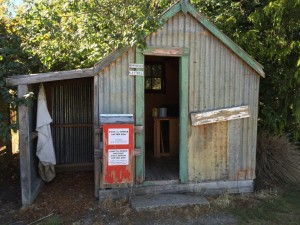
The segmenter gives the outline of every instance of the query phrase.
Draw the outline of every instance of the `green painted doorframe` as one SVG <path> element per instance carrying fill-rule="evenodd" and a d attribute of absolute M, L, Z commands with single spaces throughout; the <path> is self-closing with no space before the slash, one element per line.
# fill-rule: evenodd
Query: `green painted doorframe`
<path fill-rule="evenodd" d="M 180 182 L 184 183 L 188 182 L 188 83 L 189 63 L 188 59 L 189 49 L 185 48 L 171 48 L 153 47 L 149 47 L 145 50 L 141 50 L 136 47 L 136 64 L 144 64 L 144 56 L 147 55 L 155 56 L 174 57 L 179 57 L 179 95 L 180 103 L 179 136 L 180 139 L 179 144 L 179 174 Z M 135 76 L 135 92 L 136 114 L 136 126 L 144 126 L 144 76 Z M 136 181 L 139 185 L 144 181 L 145 175 L 145 136 L 145 127 L 143 132 L 135 135 L 135 144 L 137 148 L 142 148 L 142 155 L 136 157 Z"/>

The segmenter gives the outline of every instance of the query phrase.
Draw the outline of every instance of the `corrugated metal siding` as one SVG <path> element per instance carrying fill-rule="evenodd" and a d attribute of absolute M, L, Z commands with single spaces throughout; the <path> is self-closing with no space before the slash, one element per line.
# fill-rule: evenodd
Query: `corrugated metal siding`
<path fill-rule="evenodd" d="M 92 139 L 93 137 L 92 128 L 93 105 L 92 79 L 87 80 L 81 79 L 79 82 L 69 83 L 61 82 L 61 85 L 55 85 L 51 87 L 51 113 L 53 121 L 52 126 L 52 134 L 56 156 L 57 164 L 88 163 L 93 161 L 93 146 Z"/>
<path fill-rule="evenodd" d="M 102 71 L 100 72 L 99 77 L 99 114 L 109 114 L 113 113 L 117 114 L 122 113 L 133 113 L 135 112 L 134 77 L 128 75 L 129 71 L 128 67 L 130 63 L 135 63 L 135 49 L 131 48 L 130 50 Z"/>
<path fill-rule="evenodd" d="M 250 118 L 233 121 L 228 121 L 228 140 L 227 159 L 228 165 L 224 165 L 221 171 L 228 170 L 228 176 L 230 180 L 243 179 L 254 179 L 256 145 L 257 117 L 259 77 L 256 73 L 230 50 L 219 41 L 191 16 L 186 16 L 182 13 L 178 13 L 165 24 L 163 28 L 157 31 L 147 38 L 147 42 L 148 46 L 174 47 L 182 47 L 189 48 L 189 81 L 190 85 L 189 94 L 189 113 L 205 111 L 243 105 L 250 105 Z M 200 180 L 221 179 L 221 176 L 214 176 L 221 170 L 217 165 L 210 170 L 211 174 L 209 173 L 199 176 L 198 172 L 203 166 L 199 160 L 193 157 L 196 153 L 204 158 L 210 158 L 219 157 L 218 150 L 213 153 L 206 151 L 205 146 L 200 145 L 201 140 L 206 140 L 207 136 L 199 127 L 190 127 L 189 141 L 188 152 L 189 150 L 189 180 Z"/>

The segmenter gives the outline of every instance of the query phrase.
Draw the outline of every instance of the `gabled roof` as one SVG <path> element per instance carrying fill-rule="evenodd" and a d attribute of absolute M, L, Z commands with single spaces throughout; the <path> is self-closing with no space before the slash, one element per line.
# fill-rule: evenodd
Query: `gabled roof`
<path fill-rule="evenodd" d="M 222 32 L 202 14 L 195 9 L 192 5 L 188 3 L 184 0 L 180 0 L 182 1 L 179 1 L 171 7 L 163 14 L 162 18 L 165 22 L 166 21 L 168 20 L 179 12 L 181 11 L 185 14 L 189 13 L 190 14 L 201 24 L 208 30 L 225 45 L 237 55 L 260 75 L 265 78 L 265 74 L 263 70 L 263 66 L 260 64 L 255 60 L 247 53 L 233 41 L 226 35 Z"/>
<path fill-rule="evenodd" d="M 240 47 L 226 35 L 210 22 L 199 12 L 190 4 L 185 1 L 187 0 L 181 0 L 176 3 L 163 13 L 162 20 L 165 22 L 174 16 L 179 12 L 182 11 L 185 15 L 189 13 L 191 15 L 201 24 L 233 52 L 238 56 L 261 76 L 265 78 L 265 74 L 263 70 L 263 66 L 256 61 Z M 128 51 L 131 47 L 126 47 L 124 48 L 118 49 L 112 52 L 97 63 L 95 64 L 94 68 L 83 69 L 79 70 L 65 71 L 44 73 L 28 75 L 23 75 L 6 78 L 6 85 L 9 86 L 34 83 L 45 82 L 56 80 L 70 79 L 93 76 L 97 74 L 102 70 L 120 57 Z"/>
<path fill-rule="evenodd" d="M 238 56 L 247 64 L 257 72 L 260 76 L 265 77 L 265 74 L 263 70 L 263 66 L 255 60 L 247 53 L 226 35 L 210 22 L 206 18 L 206 17 L 196 10 L 192 5 L 188 3 L 184 0 L 180 0 L 163 13 L 162 20 L 165 22 L 174 16 L 181 11 L 185 14 L 190 14 L 201 24 L 217 38 L 232 51 Z M 128 51 L 129 48 L 123 48 L 114 51 L 110 54 L 102 59 L 101 61 L 96 64 L 96 68 L 95 72 L 98 73 L 104 68 L 114 61 L 119 57 Z"/>

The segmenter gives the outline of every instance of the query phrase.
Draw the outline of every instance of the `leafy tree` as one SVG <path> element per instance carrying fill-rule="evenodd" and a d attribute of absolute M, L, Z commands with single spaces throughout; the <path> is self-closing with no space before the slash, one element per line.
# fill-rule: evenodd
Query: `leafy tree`
<path fill-rule="evenodd" d="M 25 6 L 19 13 L 17 17 L 21 26 L 20 29 L 25 49 L 32 54 L 38 56 L 47 70 L 65 70 L 92 66 L 105 55 L 117 48 L 125 46 L 131 46 L 136 43 L 141 47 L 144 45 L 143 39 L 160 25 L 157 16 L 169 5 L 171 1 L 165 1 L 115 0 L 30 0 L 25 0 Z"/>
<path fill-rule="evenodd" d="M 16 95 L 16 90 L 13 88 L 9 88 L 5 86 L 5 77 L 12 76 L 20 74 L 27 74 L 31 72 L 35 72 L 39 70 L 40 62 L 35 58 L 31 57 L 22 50 L 21 45 L 21 40 L 18 35 L 15 29 L 16 25 L 14 21 L 11 17 L 7 7 L 4 1 L 0 0 L 0 68 L 0 101 L 1 105 L 0 118 L 0 140 L 7 144 L 10 139 L 10 135 L 11 129 L 16 130 L 17 128 L 16 123 L 11 123 L 10 115 L 10 111 L 16 111 L 17 104 L 20 102 L 24 102 L 23 99 L 19 100 Z"/>
<path fill-rule="evenodd" d="M 43 64 L 42 71 L 52 70 L 65 70 L 92 66 L 105 55 L 117 48 L 124 46 L 131 46 L 136 43 L 139 47 L 143 47 L 143 39 L 160 25 L 158 17 L 166 8 L 175 2 L 175 0 L 156 0 L 150 1 L 128 0 L 25 0 L 25 4 L 14 19 L 14 30 L 21 38 L 22 46 L 28 55 L 36 56 Z M 299 38 L 300 18 L 300 0 L 189 0 L 193 5 L 201 11 L 222 30 L 265 67 L 266 78 L 262 79 L 260 93 L 260 126 L 274 133 L 290 132 L 294 134 L 295 139 L 299 138 L 300 118 L 300 61 L 299 57 L 300 47 Z"/>
<path fill-rule="evenodd" d="M 300 0 L 256 0 L 252 1 L 242 0 L 192 0 L 191 2 L 206 15 L 222 30 L 264 66 L 264 70 L 266 74 L 266 78 L 261 80 L 260 93 L 260 119 L 259 123 L 261 127 L 268 130 L 273 133 L 280 134 L 286 132 L 294 135 L 295 140 L 299 140 L 300 128 Z"/>

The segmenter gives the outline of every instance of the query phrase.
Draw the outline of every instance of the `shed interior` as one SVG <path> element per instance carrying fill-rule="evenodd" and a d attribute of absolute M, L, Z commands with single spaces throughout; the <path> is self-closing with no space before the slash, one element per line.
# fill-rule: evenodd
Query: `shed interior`
<path fill-rule="evenodd" d="M 158 181 L 159 180 L 179 180 L 179 124 L 179 57 L 169 57 L 145 56 L 145 154 L 146 180 Z"/>
<path fill-rule="evenodd" d="M 53 121 L 51 124 L 51 129 L 57 164 L 56 168 L 64 170 L 72 168 L 78 170 L 84 168 L 92 170 L 93 168 L 94 157 L 93 152 L 93 78 L 80 78 L 70 80 L 56 81 L 44 83 L 47 100 L 48 109 Z"/>

